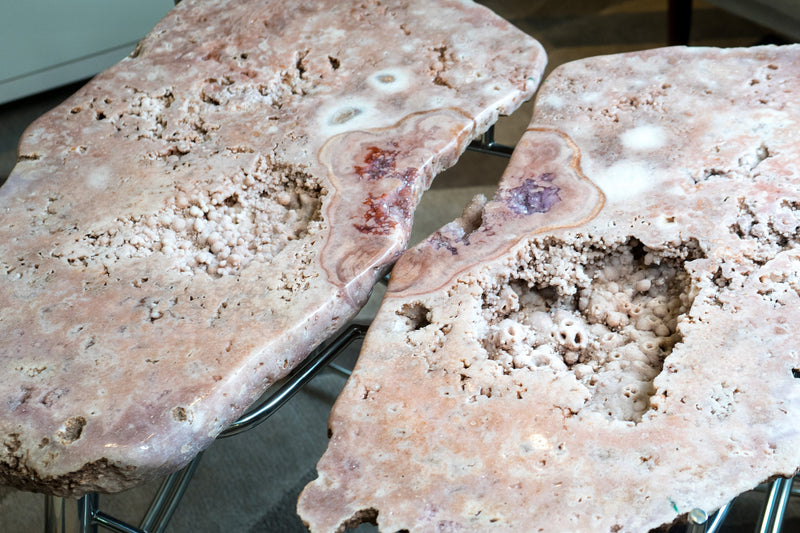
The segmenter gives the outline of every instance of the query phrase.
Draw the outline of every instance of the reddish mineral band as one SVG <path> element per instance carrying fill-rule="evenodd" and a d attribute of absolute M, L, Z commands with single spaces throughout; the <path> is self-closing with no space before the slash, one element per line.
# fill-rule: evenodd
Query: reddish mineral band
<path fill-rule="evenodd" d="M 441 287 L 475 264 L 493 259 L 505 253 L 520 240 L 530 235 L 584 225 L 599 213 L 604 203 L 604 194 L 581 172 L 579 148 L 565 133 L 549 128 L 529 128 L 520 142 L 510 161 L 494 199 L 482 206 L 476 205 L 460 219 L 442 228 L 428 239 L 404 254 L 393 271 L 389 292 L 398 296 L 407 296 L 429 292 Z"/>

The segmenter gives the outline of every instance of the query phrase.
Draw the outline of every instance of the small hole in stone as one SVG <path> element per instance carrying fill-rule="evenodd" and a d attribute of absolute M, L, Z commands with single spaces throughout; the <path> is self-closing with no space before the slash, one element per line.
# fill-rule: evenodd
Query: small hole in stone
<path fill-rule="evenodd" d="M 395 314 L 408 318 L 411 331 L 419 330 L 427 326 L 431 323 L 428 317 L 430 316 L 430 309 L 420 303 L 414 304 L 406 304 Z"/>
<path fill-rule="evenodd" d="M 632 255 L 635 260 L 641 262 L 644 258 L 647 253 L 644 245 L 636 239 L 630 239 L 630 251 Z"/>
<path fill-rule="evenodd" d="M 328 56 L 329 61 L 333 70 L 337 70 L 340 66 L 340 62 L 337 58 L 330 56 Z"/>
<path fill-rule="evenodd" d="M 800 368 L 793 368 L 792 370 L 792 374 L 794 378 L 800 378 Z"/>
<path fill-rule="evenodd" d="M 544 302 L 547 309 L 551 308 L 554 305 L 558 298 L 558 293 L 555 287 L 549 286 L 541 288 L 537 288 L 537 292 Z"/>
<path fill-rule="evenodd" d="M 56 435 L 63 444 L 69 444 L 79 439 L 87 422 L 85 418 L 81 416 L 76 416 L 68 419 L 64 424 L 64 430 L 58 431 Z"/>
<path fill-rule="evenodd" d="M 378 76 L 377 77 L 378 81 L 382 83 L 387 84 L 395 82 L 396 78 L 392 75 L 388 74 L 383 74 Z"/>

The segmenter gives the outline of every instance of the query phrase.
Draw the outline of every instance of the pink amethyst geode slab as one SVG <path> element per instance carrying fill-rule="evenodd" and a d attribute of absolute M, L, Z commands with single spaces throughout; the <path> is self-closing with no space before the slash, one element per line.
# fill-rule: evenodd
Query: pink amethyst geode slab
<path fill-rule="evenodd" d="M 88 491 L 116 491 L 177 469 L 203 448 L 271 384 L 283 376 L 362 306 L 373 284 L 405 247 L 416 202 L 437 172 L 452 164 L 470 140 L 533 94 L 546 60 L 539 44 L 483 7 L 463 1 L 343 2 L 185 1 L 175 8 L 125 60 L 97 77 L 62 105 L 35 122 L 21 139 L 18 164 L 0 193 L 0 405 L 0 481 L 24 489 L 76 496 Z"/>
<path fill-rule="evenodd" d="M 319 477 L 302 492 L 297 510 L 314 532 L 333 532 L 365 520 L 376 520 L 382 531 L 440 531 L 641 532 L 671 523 L 697 506 L 710 512 L 771 476 L 792 476 L 800 464 L 800 333 L 800 166 L 800 46 L 724 50 L 674 48 L 588 59 L 561 66 L 541 85 L 531 125 L 517 147 L 493 201 L 477 198 L 458 219 L 403 255 L 395 266 L 387 295 L 364 343 L 359 363 L 332 411 L 329 446 L 318 465 Z"/>

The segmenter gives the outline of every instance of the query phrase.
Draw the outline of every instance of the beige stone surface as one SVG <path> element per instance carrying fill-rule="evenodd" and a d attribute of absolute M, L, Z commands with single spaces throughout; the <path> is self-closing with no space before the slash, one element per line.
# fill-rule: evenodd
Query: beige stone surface
<path fill-rule="evenodd" d="M 0 193 L 0 405 L 0 481 L 20 488 L 76 496 L 88 491 L 116 491 L 177 469 L 205 447 L 257 397 L 361 308 L 373 283 L 404 249 L 416 204 L 436 173 L 452 164 L 471 139 L 533 94 L 546 60 L 538 43 L 489 11 L 469 2 L 284 2 L 182 1 L 123 62 L 98 76 L 63 104 L 30 125 L 20 143 L 18 163 Z"/>
<path fill-rule="evenodd" d="M 676 48 L 592 58 L 560 66 L 542 84 L 531 123 L 492 201 L 478 198 L 457 219 L 405 254 L 395 266 L 387 294 L 362 348 L 359 363 L 331 414 L 329 447 L 317 466 L 319 477 L 302 492 L 297 510 L 314 532 L 338 531 L 364 520 L 376 521 L 382 531 L 441 531 L 642 532 L 670 523 L 697 506 L 710 512 L 769 477 L 793 475 L 800 465 L 800 361 L 797 326 L 800 305 L 800 149 L 796 140 L 800 118 L 800 46 L 742 49 Z"/>

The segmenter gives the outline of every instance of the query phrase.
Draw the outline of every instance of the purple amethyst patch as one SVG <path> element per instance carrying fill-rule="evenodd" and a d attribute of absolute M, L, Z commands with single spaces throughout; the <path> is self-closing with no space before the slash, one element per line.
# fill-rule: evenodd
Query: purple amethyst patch
<path fill-rule="evenodd" d="M 558 193 L 560 188 L 554 185 L 550 185 L 554 178 L 553 173 L 547 173 L 535 178 L 528 178 L 519 186 L 508 190 L 504 196 L 504 200 L 511 210 L 518 214 L 527 215 L 534 213 L 543 213 L 547 212 L 557 203 L 562 201 Z"/>

